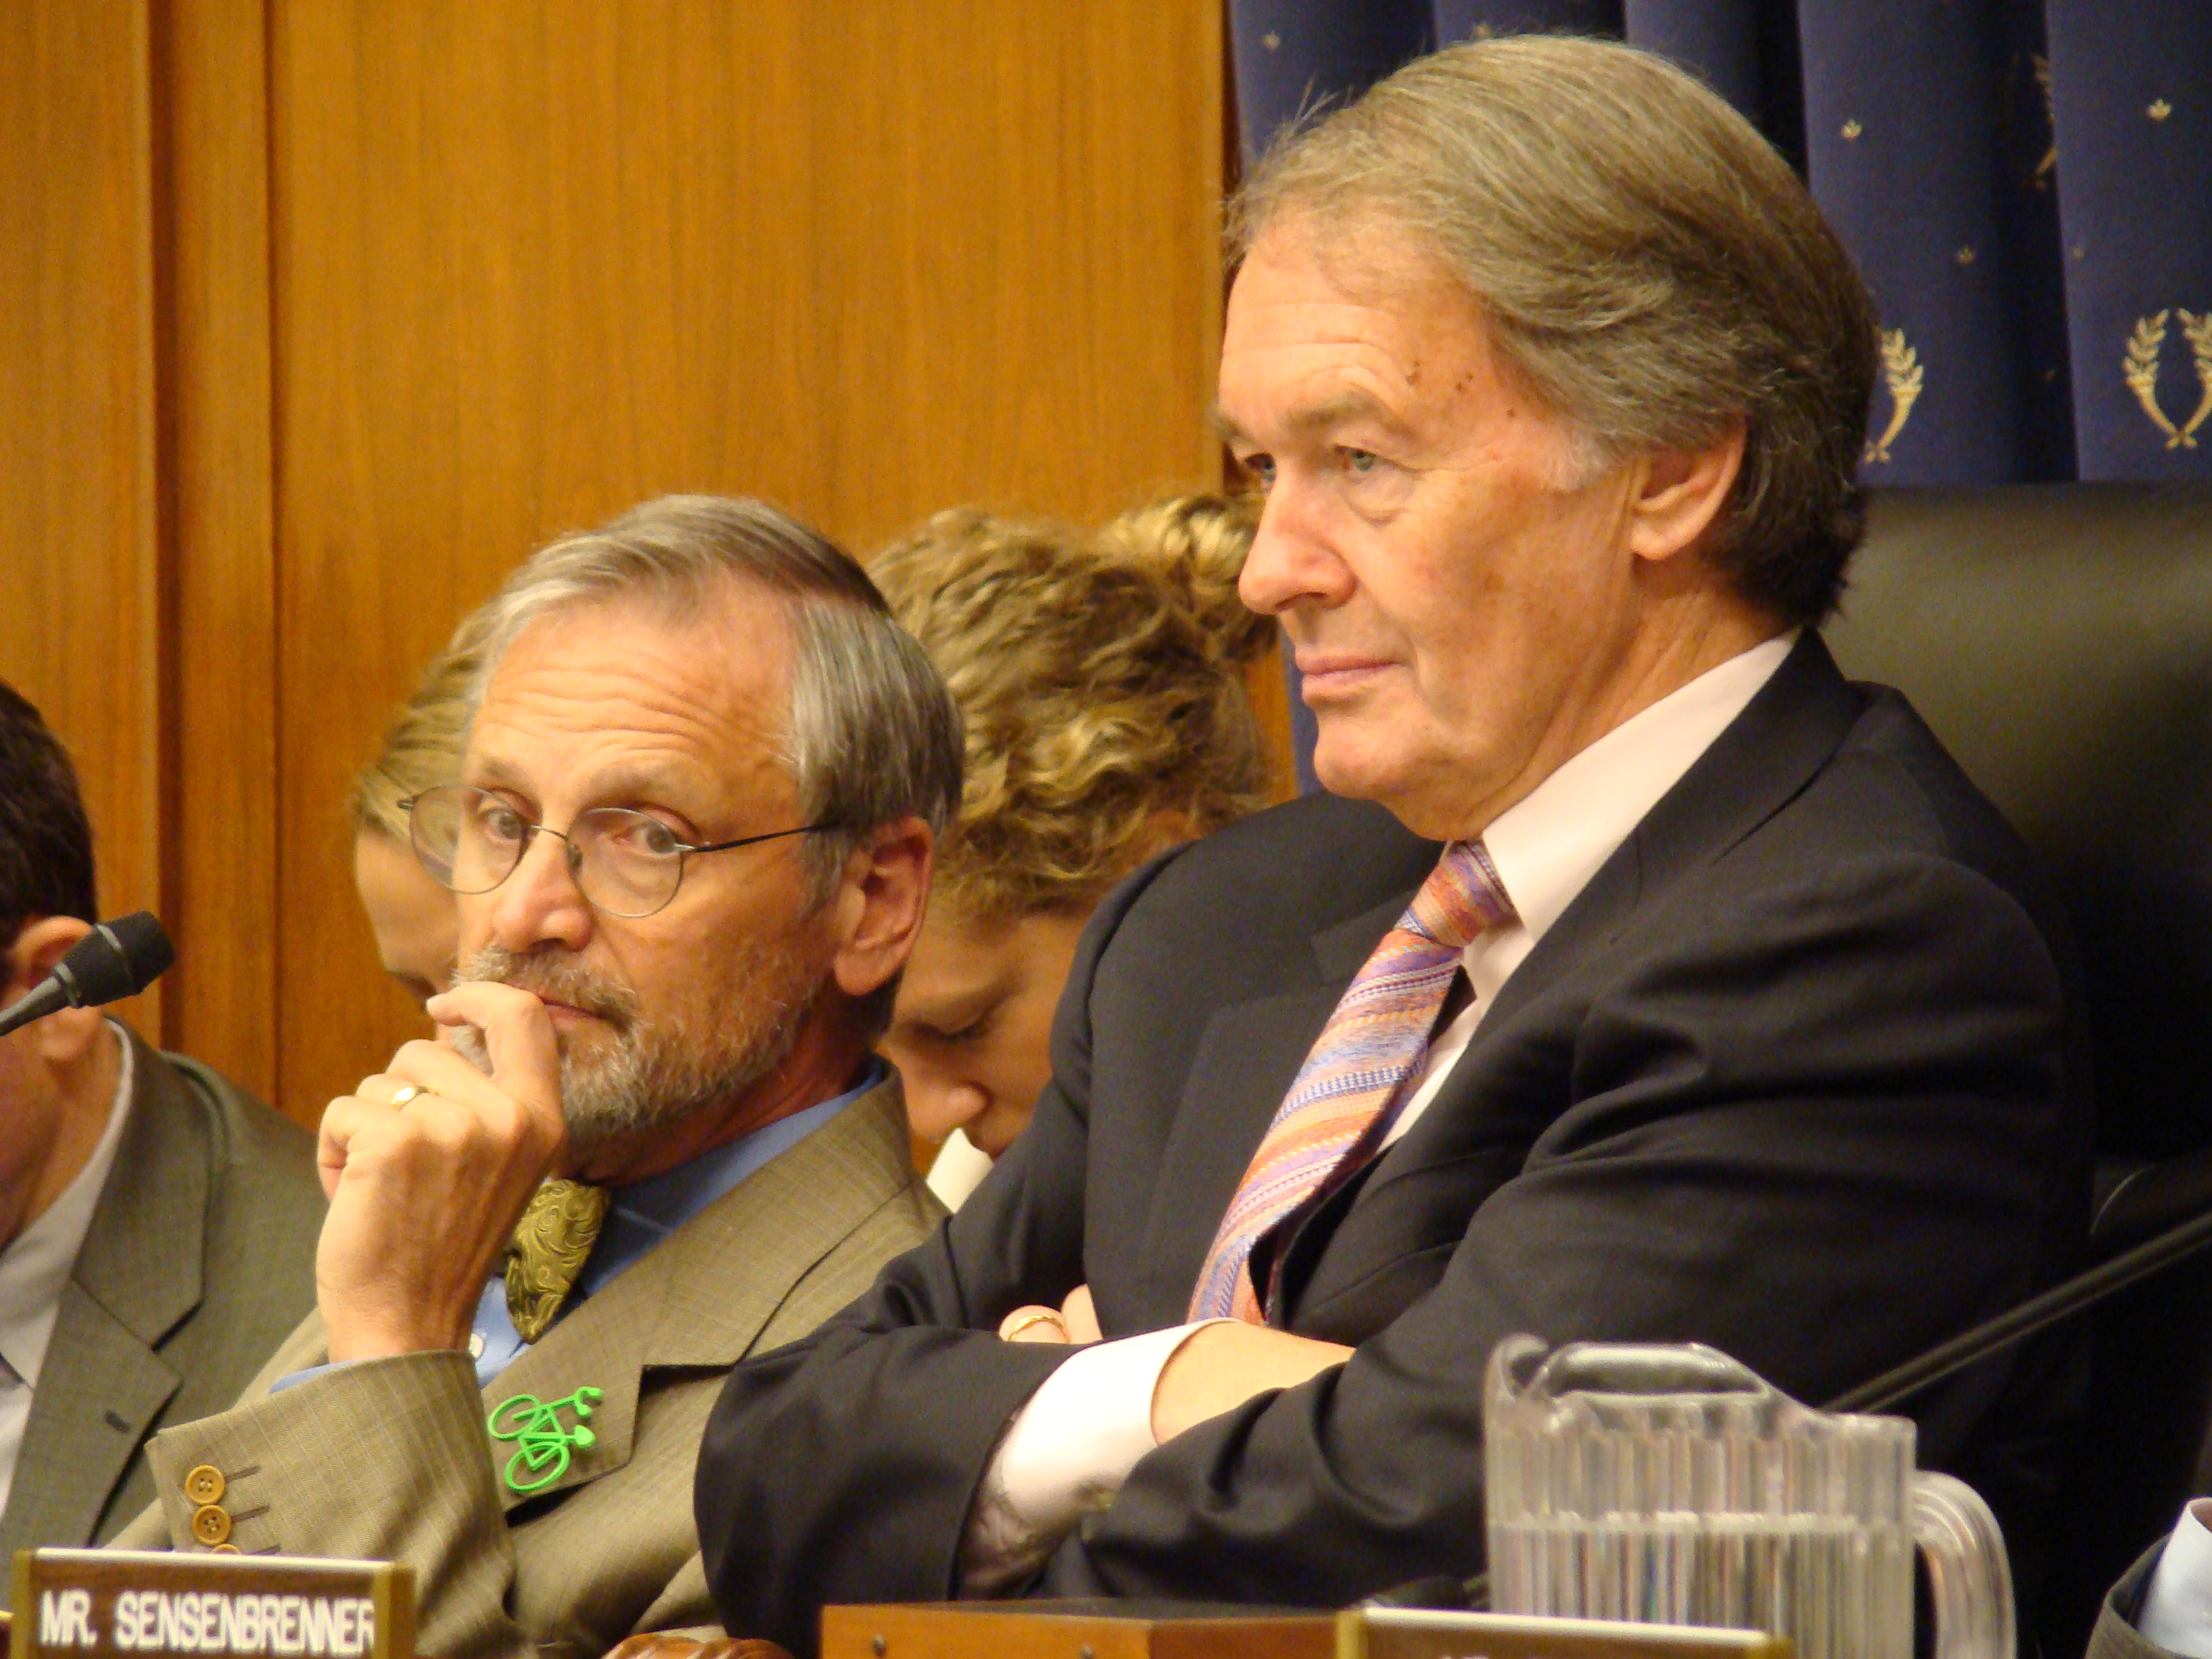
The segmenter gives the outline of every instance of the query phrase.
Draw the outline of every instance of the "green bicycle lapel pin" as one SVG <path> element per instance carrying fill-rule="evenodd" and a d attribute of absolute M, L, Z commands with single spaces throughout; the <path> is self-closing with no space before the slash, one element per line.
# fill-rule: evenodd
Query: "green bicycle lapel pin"
<path fill-rule="evenodd" d="M 568 1471 L 574 1451 L 587 1449 L 596 1443 L 596 1433 L 584 1423 L 593 1414 L 592 1402 L 604 1397 L 602 1389 L 585 1384 L 567 1396 L 542 1402 L 532 1394 L 518 1395 L 501 1403 L 488 1415 L 487 1428 L 495 1440 L 518 1443 L 506 1466 L 503 1477 L 510 1490 L 524 1497 L 541 1490 L 560 1479 Z M 564 1408 L 572 1411 L 577 1423 L 573 1428 L 563 1428 L 558 1416 Z"/>

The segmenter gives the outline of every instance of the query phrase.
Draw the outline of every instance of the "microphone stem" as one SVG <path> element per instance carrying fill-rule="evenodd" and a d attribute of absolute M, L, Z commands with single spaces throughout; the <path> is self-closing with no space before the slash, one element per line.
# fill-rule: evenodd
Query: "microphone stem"
<path fill-rule="evenodd" d="M 2209 1212 L 2115 1257 L 1827 1402 L 1821 1409 L 1839 1413 L 1881 1411 L 2139 1279 L 2143 1279 L 2212 1243 L 2212 1212 Z"/>
<path fill-rule="evenodd" d="M 2149 1276 L 2212 1243 L 2212 1211 L 2208 1211 L 1826 1402 L 1820 1409 L 1831 1413 L 1871 1413 L 1890 1408 L 1927 1387 L 2083 1310 L 2129 1285 Z M 1370 1607 L 1457 1607 L 1479 1610 L 1488 1607 L 1489 1583 L 1486 1571 L 1464 1579 L 1454 1595 L 1441 1588 L 1447 1581 L 1434 1578 L 1397 1586 L 1359 1604 Z"/>
<path fill-rule="evenodd" d="M 70 1004 L 67 993 L 57 981 L 49 976 L 14 1004 L 0 1011 L 0 1036 L 4 1036 Z"/>

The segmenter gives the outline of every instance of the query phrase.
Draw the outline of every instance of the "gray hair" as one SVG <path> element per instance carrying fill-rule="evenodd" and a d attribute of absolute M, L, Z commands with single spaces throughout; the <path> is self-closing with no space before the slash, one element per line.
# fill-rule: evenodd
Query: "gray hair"
<path fill-rule="evenodd" d="M 940 675 L 920 645 L 899 627 L 864 568 L 827 538 L 774 507 L 755 499 L 692 495 L 664 496 L 632 508 L 596 529 L 561 537 L 531 556 L 487 606 L 482 666 L 471 700 L 478 702 L 501 656 L 529 622 L 567 606 L 641 599 L 681 614 L 728 581 L 749 583 L 781 597 L 793 619 L 795 645 L 789 721 L 783 757 L 793 776 L 805 822 L 836 826 L 805 840 L 811 904 L 827 902 L 851 854 L 878 828 L 908 817 L 921 818 L 940 836 L 960 803 L 963 740 L 959 714 Z"/>
<path fill-rule="evenodd" d="M 1747 442 L 1715 561 L 1738 594 L 1789 621 L 1815 624 L 1833 609 L 1864 522 L 1856 474 L 1875 369 L 1876 328 L 1872 302 L 1847 253 L 1795 173 L 1739 114 L 1687 74 L 1655 56 L 1613 42 L 1526 35 L 1459 46 L 1405 66 L 1353 103 L 1279 138 L 1231 206 L 1231 257 L 1240 260 L 1269 224 L 1313 217 L 1328 236 L 1364 219 L 1406 232 L 1434 253 L 1473 295 L 1505 362 L 1599 460 L 1711 442 L 1741 419 Z"/>

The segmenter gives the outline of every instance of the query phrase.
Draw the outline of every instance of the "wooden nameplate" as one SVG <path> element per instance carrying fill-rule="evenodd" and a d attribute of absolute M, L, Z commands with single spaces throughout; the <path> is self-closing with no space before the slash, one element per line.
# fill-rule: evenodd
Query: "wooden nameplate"
<path fill-rule="evenodd" d="M 1334 1615 L 1323 1612 L 1216 1604 L 1102 1599 L 827 1607 L 822 1614 L 822 1659 L 1335 1659 L 1337 1638 Z"/>
<path fill-rule="evenodd" d="M 87 1655 L 143 1655 L 196 1659 L 414 1659 L 415 1590 L 411 1569 L 391 1564 L 285 1557 L 46 1549 L 16 1553 L 9 1644 L 12 1659 L 79 1659 Z"/>

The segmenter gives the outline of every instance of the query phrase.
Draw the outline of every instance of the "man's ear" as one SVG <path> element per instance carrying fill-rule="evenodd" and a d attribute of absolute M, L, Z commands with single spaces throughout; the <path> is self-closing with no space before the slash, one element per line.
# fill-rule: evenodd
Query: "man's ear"
<path fill-rule="evenodd" d="M 1700 543 L 1721 514 L 1741 471 L 1746 441 L 1745 423 L 1739 418 L 1707 444 L 1694 449 L 1656 451 L 1643 458 L 1632 472 L 1629 505 L 1629 548 L 1638 557 L 1662 562 Z"/>
<path fill-rule="evenodd" d="M 918 936 L 923 920 L 933 860 L 934 836 L 928 824 L 919 817 L 907 817 L 878 828 L 848 859 L 841 887 L 835 901 L 839 945 L 831 968 L 837 984 L 848 996 L 861 997 L 884 985 L 902 969 Z"/>
<path fill-rule="evenodd" d="M 72 916 L 40 918 L 27 924 L 6 954 L 7 984 L 3 1000 L 10 1003 L 41 981 L 63 957 L 91 931 L 90 924 Z M 43 1059 L 52 1064 L 73 1064 L 88 1052 L 104 1025 L 106 1017 L 99 1008 L 63 1008 L 33 1023 L 22 1030 Z"/>

